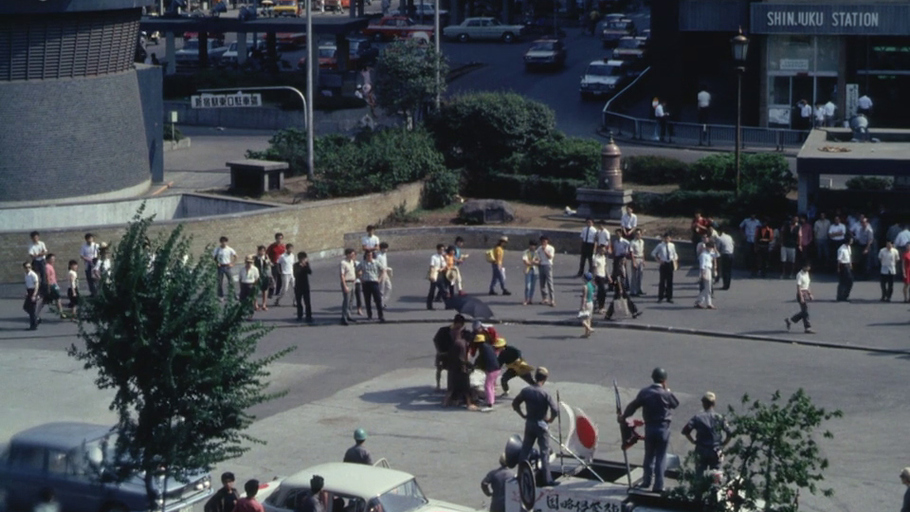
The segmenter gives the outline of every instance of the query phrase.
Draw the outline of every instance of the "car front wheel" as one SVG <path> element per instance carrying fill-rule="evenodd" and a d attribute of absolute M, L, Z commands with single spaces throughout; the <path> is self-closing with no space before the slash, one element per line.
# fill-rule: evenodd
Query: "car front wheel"
<path fill-rule="evenodd" d="M 464 33 L 463 33 L 458 36 L 458 40 L 463 43 L 468 42 L 470 38 L 469 38 L 468 34 Z"/>
<path fill-rule="evenodd" d="M 508 32 L 504 34 L 503 34 L 502 38 L 503 42 L 508 43 L 512 43 L 515 39 L 513 34 L 509 32 Z"/>

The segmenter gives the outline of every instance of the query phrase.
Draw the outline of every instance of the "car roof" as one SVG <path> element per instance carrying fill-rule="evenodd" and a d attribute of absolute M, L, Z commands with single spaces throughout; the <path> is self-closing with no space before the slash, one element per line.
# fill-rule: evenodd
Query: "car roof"
<path fill-rule="evenodd" d="M 9 444 L 23 444 L 68 450 L 78 447 L 84 441 L 91 441 L 102 437 L 111 432 L 111 426 L 74 422 L 58 422 L 39 425 L 15 434 Z"/>
<path fill-rule="evenodd" d="M 556 43 L 561 42 L 557 39 L 553 38 L 543 38 L 535 40 L 534 40 L 532 44 L 539 43 Z"/>
<path fill-rule="evenodd" d="M 361 464 L 343 463 L 334 462 L 314 466 L 294 474 L 282 481 L 281 485 L 309 488 L 312 476 L 316 475 L 323 476 L 325 483 L 325 489 L 337 493 L 355 496 L 367 497 L 378 496 L 414 478 L 411 474 L 401 471 L 385 468 Z"/>

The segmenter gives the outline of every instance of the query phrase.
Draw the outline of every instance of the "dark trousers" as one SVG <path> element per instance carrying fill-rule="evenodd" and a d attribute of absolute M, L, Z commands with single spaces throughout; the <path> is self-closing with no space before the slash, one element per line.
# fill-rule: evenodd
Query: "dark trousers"
<path fill-rule="evenodd" d="M 604 308 L 605 304 L 607 288 L 607 279 L 604 275 L 604 277 L 595 277 L 595 284 L 597 288 L 596 301 L 596 309 L 600 309 Z"/>
<path fill-rule="evenodd" d="M 281 293 L 282 287 L 280 268 L 279 264 L 273 264 L 271 268 L 271 274 L 274 281 L 274 288 L 269 288 L 268 298 L 272 298 L 273 296 Z"/>
<path fill-rule="evenodd" d="M 848 299 L 852 289 L 854 280 L 852 269 L 850 266 L 842 265 L 841 264 L 838 272 L 837 301 L 843 301 Z"/>
<path fill-rule="evenodd" d="M 312 315 L 310 289 L 308 284 L 301 286 L 299 283 L 295 289 L 295 299 L 297 311 L 297 319 L 299 320 L 304 318 L 304 306 L 305 308 L 305 317 L 307 321 L 312 321 Z"/>
<path fill-rule="evenodd" d="M 765 277 L 768 270 L 770 254 L 768 245 L 760 245 L 756 246 L 755 257 L 755 265 L 753 273 L 758 273 L 761 277 Z"/>
<path fill-rule="evenodd" d="M 371 300 L 375 303 L 379 320 L 383 320 L 384 318 L 382 307 L 382 300 L 378 281 L 362 281 L 362 286 L 367 314 L 368 319 L 372 319 L 372 315 Z"/>
<path fill-rule="evenodd" d="M 49 288 L 47 284 L 46 261 L 43 257 L 42 259 L 33 259 L 32 263 L 32 267 L 40 279 L 38 290 L 39 297 L 45 298 L 49 292 Z"/>
<path fill-rule="evenodd" d="M 582 242 L 581 247 L 581 252 L 578 272 L 578 276 L 581 276 L 585 270 L 585 264 L 587 264 L 589 271 L 593 273 L 593 256 L 595 244 L 591 243 Z"/>
<path fill-rule="evenodd" d="M 30 329 L 36 329 L 37 327 L 38 316 L 37 315 L 37 301 L 31 299 L 35 291 L 34 289 L 27 289 L 27 293 L 24 302 L 23 306 L 23 310 L 28 314 L 29 318 Z"/>
<path fill-rule="evenodd" d="M 790 320 L 794 324 L 802 321 L 805 329 L 810 329 L 811 325 L 809 319 L 808 302 L 804 301 L 800 301 L 799 295 L 797 298 L 800 308 L 800 312 L 792 316 Z"/>
<path fill-rule="evenodd" d="M 720 273 L 723 284 L 722 290 L 730 289 L 730 285 L 732 276 L 732 270 L 734 258 L 732 254 L 721 254 L 720 261 L 721 266 Z"/>
<path fill-rule="evenodd" d="M 705 471 L 709 469 L 720 469 L 720 464 L 719 449 L 708 447 L 696 446 L 694 451 L 695 457 L 696 475 L 700 476 L 704 475 Z"/>
<path fill-rule="evenodd" d="M 659 277 L 658 300 L 661 300 L 665 298 L 668 300 L 672 300 L 673 292 L 673 279 L 674 267 L 672 262 L 667 263 L 661 263 L 659 269 Z"/>
<path fill-rule="evenodd" d="M 697 116 L 698 124 L 707 124 L 708 120 L 708 116 L 710 107 L 699 107 L 698 109 Z"/>
<path fill-rule="evenodd" d="M 441 271 L 440 274 L 435 281 L 429 281 L 429 289 L 426 302 L 427 309 L 432 309 L 434 299 L 444 296 L 444 285 L 445 279 Z"/>
<path fill-rule="evenodd" d="M 890 301 L 893 293 L 894 277 L 896 276 L 893 274 L 880 274 L 880 283 L 882 294 L 882 298 L 886 300 Z"/>
<path fill-rule="evenodd" d="M 218 284 L 217 295 L 220 298 L 224 297 L 225 280 L 229 281 L 228 282 L 228 287 L 230 287 L 231 275 L 231 271 L 229 265 L 219 265 L 217 275 Z M 92 287 L 90 284 L 90 290 Z M 91 293 L 94 295 L 94 292 Z"/>
<path fill-rule="evenodd" d="M 621 299 L 626 301 L 628 306 L 629 313 L 633 315 L 638 314 L 638 308 L 630 298 L 629 293 L 624 292 L 620 295 L 617 289 L 614 293 L 614 297 L 609 306 L 606 312 L 605 319 L 610 319 L 614 313 L 614 305 L 615 301 Z"/>
<path fill-rule="evenodd" d="M 646 425 L 644 442 L 645 448 L 643 467 L 643 487 L 650 487 L 653 479 L 653 490 L 656 492 L 662 491 L 664 487 L 664 474 L 666 467 L 666 456 L 670 434 L 669 428 L 653 428 L 649 429 Z"/>
<path fill-rule="evenodd" d="M 500 381 L 501 386 L 504 392 L 508 392 L 509 388 L 508 383 L 511 379 L 517 376 L 519 377 L 530 385 L 534 385 L 535 381 L 531 375 L 531 373 L 527 373 L 520 375 L 513 369 L 507 369 L 502 375 Z"/>
<path fill-rule="evenodd" d="M 93 265 L 87 264 L 84 271 L 86 283 L 88 284 L 90 295 L 94 297 L 97 292 L 97 286 L 95 281 L 93 277 Z"/>
<path fill-rule="evenodd" d="M 553 481 L 552 475 L 550 474 L 548 457 L 549 455 L 549 437 L 547 427 L 539 425 L 538 422 L 531 420 L 526 421 L 524 436 L 520 453 L 519 461 L 526 461 L 528 460 L 535 441 L 536 441 L 540 454 L 540 466 L 544 481 L 550 485 Z"/>

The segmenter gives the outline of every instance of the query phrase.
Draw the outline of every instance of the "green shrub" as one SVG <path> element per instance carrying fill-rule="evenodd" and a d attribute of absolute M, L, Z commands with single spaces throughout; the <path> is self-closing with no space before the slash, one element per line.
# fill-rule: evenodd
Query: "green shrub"
<path fill-rule="evenodd" d="M 845 183 L 847 190 L 864 191 L 881 191 L 888 190 L 892 187 L 893 183 L 892 179 L 872 176 L 854 176 Z"/>
<path fill-rule="evenodd" d="M 178 127 L 171 123 L 164 123 L 163 130 L 163 141 L 172 141 L 177 142 L 185 138 L 185 137 L 182 133 Z"/>
<path fill-rule="evenodd" d="M 420 216 L 416 211 L 412 211 L 407 208 L 407 203 L 404 201 L 393 208 L 392 212 L 386 217 L 381 224 L 410 224 L 419 223 L 421 220 Z"/>
<path fill-rule="evenodd" d="M 669 193 L 633 192 L 633 201 L 639 212 L 655 216 L 691 216 L 696 211 L 701 211 L 705 216 L 732 219 L 740 219 L 754 213 L 760 216 L 772 216 L 776 218 L 783 214 L 795 212 L 795 205 L 784 196 L 769 197 L 759 194 L 741 194 L 737 199 L 733 191 L 699 191 L 677 190 Z"/>
<path fill-rule="evenodd" d="M 642 155 L 623 158 L 623 179 L 628 182 L 646 185 L 678 184 L 684 180 L 689 173 L 689 164 L 673 158 L 649 155 Z"/>
<path fill-rule="evenodd" d="M 561 206 L 571 205 L 575 203 L 575 193 L 577 188 L 586 185 L 580 180 L 553 178 L 546 178 L 538 176 L 526 176 L 502 173 L 491 173 L 485 182 L 482 193 L 477 197 L 484 197 L 508 200 L 520 200 L 529 202 Z"/>
<path fill-rule="evenodd" d="M 288 162 L 290 175 L 305 175 L 307 171 L 307 152 L 306 131 L 294 128 L 278 131 L 269 141 L 269 147 L 263 151 L 246 150 L 246 158 Z"/>
<path fill-rule="evenodd" d="M 591 185 L 596 185 L 600 162 L 600 155 L 601 145 L 596 141 L 582 138 L 566 137 L 560 133 L 550 138 L 539 140 L 532 144 L 527 152 L 515 153 L 504 162 L 501 168 L 503 172 L 514 174 L 547 178 L 567 179 L 580 180 Z"/>
<path fill-rule="evenodd" d="M 785 158 L 778 154 L 762 153 L 764 154 L 745 154 L 741 155 L 740 193 L 744 195 L 754 194 L 769 197 L 784 196 L 795 186 L 795 179 Z M 732 191 L 736 189 L 735 156 L 729 153 L 706 156 L 691 165 L 689 173 L 680 185 L 682 190 L 698 191 L 723 190 Z"/>
<path fill-rule="evenodd" d="M 426 178 L 422 192 L 422 198 L 423 207 L 427 209 L 441 208 L 453 203 L 456 195 L 460 192 L 460 173 L 447 169 L 443 169 L 432 173 Z"/>

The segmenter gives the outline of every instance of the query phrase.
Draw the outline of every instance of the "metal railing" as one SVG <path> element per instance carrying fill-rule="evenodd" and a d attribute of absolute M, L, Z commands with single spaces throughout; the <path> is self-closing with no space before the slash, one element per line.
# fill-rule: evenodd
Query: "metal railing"
<path fill-rule="evenodd" d="M 602 112 L 602 128 L 616 135 L 639 140 L 661 140 L 660 126 L 656 119 L 643 119 L 611 111 L 615 103 L 620 103 L 624 94 L 635 86 L 649 71 L 650 67 L 644 70 L 637 78 L 606 102 Z M 735 145 L 736 130 L 735 125 L 705 124 L 671 121 L 667 121 L 662 139 L 667 143 L 694 146 Z M 786 148 L 801 146 L 810 131 L 742 126 L 742 147 L 773 147 L 778 151 L 782 151 Z"/>

